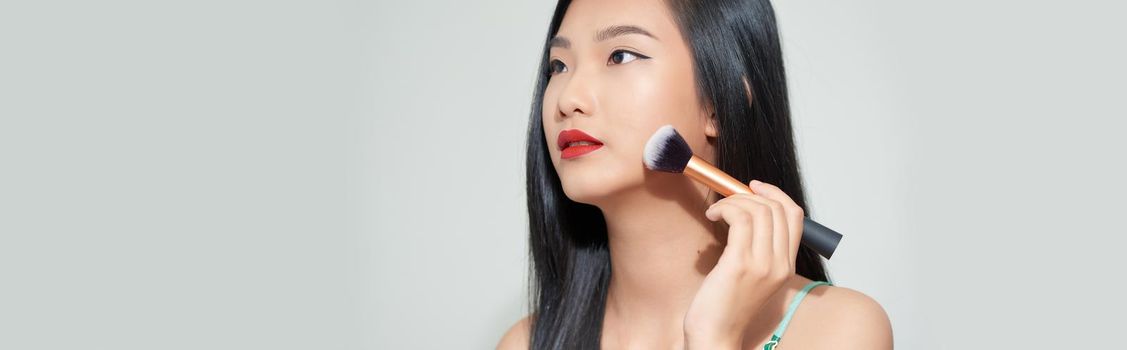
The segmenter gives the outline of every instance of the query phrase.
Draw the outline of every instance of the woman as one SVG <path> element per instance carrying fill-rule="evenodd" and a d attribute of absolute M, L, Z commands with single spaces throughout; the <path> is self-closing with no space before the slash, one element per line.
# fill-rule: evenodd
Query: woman
<path fill-rule="evenodd" d="M 585 0 L 558 4 L 548 32 L 530 120 L 527 162 L 527 181 L 532 269 L 532 314 L 516 323 L 498 344 L 501 349 L 685 348 L 713 349 L 891 349 L 891 326 L 886 314 L 874 300 L 856 291 L 830 285 L 820 258 L 800 243 L 805 202 L 794 151 L 782 57 L 773 12 L 768 0 L 619 0 Z M 720 197 L 682 175 L 646 171 L 642 162 L 643 146 L 655 130 L 672 123 L 697 154 L 753 188 L 757 194 Z"/>

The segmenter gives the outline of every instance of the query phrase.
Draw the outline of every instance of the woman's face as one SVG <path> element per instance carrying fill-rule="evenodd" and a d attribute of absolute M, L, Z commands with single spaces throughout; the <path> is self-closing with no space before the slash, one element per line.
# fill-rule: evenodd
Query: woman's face
<path fill-rule="evenodd" d="M 715 129 L 710 122 L 709 113 L 698 101 L 690 51 L 663 0 L 579 0 L 571 4 L 552 43 L 549 59 L 552 74 L 544 95 L 542 115 L 543 128 L 553 162 L 567 196 L 574 201 L 596 205 L 614 196 L 646 186 L 647 171 L 643 164 L 643 149 L 650 136 L 663 125 L 672 124 L 699 156 L 711 159 L 713 150 L 708 137 L 715 137 Z M 559 146 L 562 131 L 577 130 L 596 139 L 601 146 L 581 143 Z M 650 185 L 660 185 L 661 175 L 650 175 Z"/>

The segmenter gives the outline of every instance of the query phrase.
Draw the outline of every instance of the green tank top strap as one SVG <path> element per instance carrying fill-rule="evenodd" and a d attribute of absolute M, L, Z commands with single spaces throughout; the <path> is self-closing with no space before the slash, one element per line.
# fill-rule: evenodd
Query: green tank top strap
<path fill-rule="evenodd" d="M 779 343 L 793 315 L 800 303 L 809 292 L 812 289 L 820 285 L 832 285 L 832 283 L 824 281 L 813 281 L 806 285 L 801 291 L 797 293 L 790 305 L 783 319 L 774 332 L 770 341 L 765 344 L 763 350 L 773 350 Z"/>

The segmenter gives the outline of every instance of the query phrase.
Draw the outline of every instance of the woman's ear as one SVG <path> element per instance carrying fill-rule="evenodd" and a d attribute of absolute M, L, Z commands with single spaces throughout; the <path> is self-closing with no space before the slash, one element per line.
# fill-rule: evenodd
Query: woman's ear
<path fill-rule="evenodd" d="M 707 119 L 704 130 L 706 135 L 710 138 L 716 138 L 718 134 L 717 117 L 715 112 L 711 111 Z M 752 103 L 753 98 L 753 94 L 749 83 L 746 77 L 742 77 L 742 81 L 745 87 L 749 104 Z"/>
<path fill-rule="evenodd" d="M 706 117 L 706 122 L 704 128 L 705 133 L 708 138 L 716 138 L 718 135 L 718 128 L 717 123 L 718 123 L 716 114 L 714 112 L 707 116 Z"/>

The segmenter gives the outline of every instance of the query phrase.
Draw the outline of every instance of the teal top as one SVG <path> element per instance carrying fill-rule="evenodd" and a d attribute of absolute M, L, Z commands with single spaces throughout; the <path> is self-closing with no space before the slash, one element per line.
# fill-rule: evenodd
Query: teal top
<path fill-rule="evenodd" d="M 770 341 L 764 345 L 764 350 L 773 350 L 778 345 L 781 340 L 782 336 L 798 306 L 811 289 L 820 285 L 832 285 L 832 283 L 823 281 L 813 281 L 808 284 L 795 296 L 788 309 L 783 319 L 774 332 Z"/>

